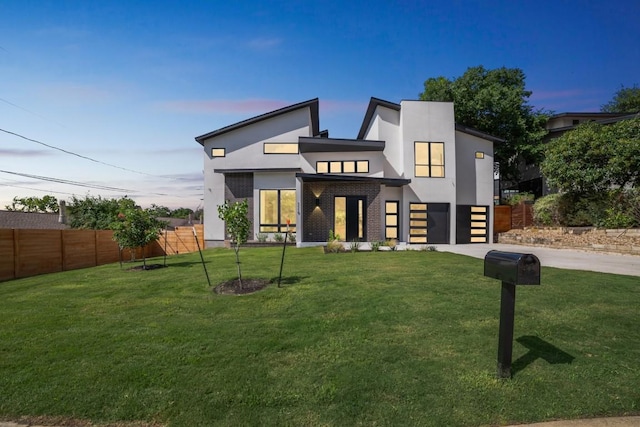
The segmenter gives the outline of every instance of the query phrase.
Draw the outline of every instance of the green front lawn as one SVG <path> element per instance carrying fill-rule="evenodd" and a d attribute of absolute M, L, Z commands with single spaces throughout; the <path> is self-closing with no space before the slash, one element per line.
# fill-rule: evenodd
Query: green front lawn
<path fill-rule="evenodd" d="M 517 287 L 513 380 L 495 379 L 501 283 L 483 276 L 483 260 L 439 252 L 404 252 L 324 254 L 320 248 L 287 249 L 282 289 L 274 285 L 258 293 L 244 296 L 215 296 L 208 287 L 198 253 L 168 258 L 168 268 L 146 271 L 125 271 L 116 264 L 0 283 L 0 419 L 45 415 L 91 420 L 98 423 L 138 420 L 176 426 L 248 425 L 299 426 L 391 425 L 476 426 L 640 413 L 640 280 L 636 277 L 542 268 L 542 285 Z M 243 277 L 277 278 L 282 248 L 241 249 Z M 213 285 L 235 277 L 234 251 L 217 249 L 204 252 Z"/>

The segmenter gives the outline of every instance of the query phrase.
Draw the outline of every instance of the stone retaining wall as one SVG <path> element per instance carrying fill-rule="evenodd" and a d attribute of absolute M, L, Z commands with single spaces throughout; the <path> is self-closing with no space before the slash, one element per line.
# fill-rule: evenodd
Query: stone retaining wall
<path fill-rule="evenodd" d="M 600 252 L 628 254 L 640 256 L 640 229 L 597 229 L 590 227 L 539 228 L 531 227 L 520 230 L 512 230 L 499 234 L 498 239 L 499 243 L 549 247 L 556 248 L 566 248 Z"/>

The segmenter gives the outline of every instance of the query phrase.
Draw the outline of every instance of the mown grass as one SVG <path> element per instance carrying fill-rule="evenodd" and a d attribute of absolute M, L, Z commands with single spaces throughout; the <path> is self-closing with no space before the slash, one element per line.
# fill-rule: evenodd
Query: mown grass
<path fill-rule="evenodd" d="M 500 282 L 483 277 L 482 260 L 440 252 L 406 252 L 323 254 L 319 248 L 287 249 L 282 289 L 273 285 L 259 293 L 237 297 L 214 295 L 208 287 L 198 253 L 168 258 L 168 268 L 141 272 L 121 270 L 117 264 L 0 283 L 0 419 L 45 415 L 86 419 L 101 423 L 139 419 L 174 426 L 252 425 L 387 425 L 476 426 L 640 413 L 640 285 L 636 277 L 542 268 L 542 285 L 517 288 L 513 379 L 496 380 Z M 241 250 L 244 277 L 276 278 L 280 264 L 280 248 L 260 248 Z M 233 251 L 218 249 L 204 252 L 213 285 L 235 277 Z"/>

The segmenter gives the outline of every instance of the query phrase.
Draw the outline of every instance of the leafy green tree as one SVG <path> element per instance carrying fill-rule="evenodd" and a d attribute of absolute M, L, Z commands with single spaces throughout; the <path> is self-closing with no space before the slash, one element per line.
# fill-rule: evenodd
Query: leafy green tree
<path fill-rule="evenodd" d="M 566 193 L 585 194 L 613 189 L 622 189 L 628 186 L 637 187 L 640 183 L 640 117 L 608 125 L 604 125 L 593 122 L 584 123 L 559 137 L 550 141 L 546 148 L 545 159 L 541 165 L 541 170 L 550 185 Z"/>
<path fill-rule="evenodd" d="M 601 107 L 601 112 L 624 113 L 635 113 L 640 112 L 640 87 L 635 85 L 632 87 L 626 87 L 622 86 L 614 95 L 613 99 Z"/>
<path fill-rule="evenodd" d="M 143 266 L 146 270 L 146 258 L 144 249 L 146 245 L 158 239 L 159 235 L 165 224 L 161 221 L 157 220 L 152 211 L 128 206 L 119 213 L 116 220 L 111 224 L 111 228 L 114 232 L 113 239 L 118 242 L 119 247 L 134 250 L 140 247 L 143 253 Z"/>
<path fill-rule="evenodd" d="M 469 67 L 463 75 L 452 80 L 443 77 L 429 78 L 424 82 L 424 91 L 419 95 L 421 100 L 454 102 L 455 117 L 456 123 L 474 128 L 505 140 L 507 142 L 495 144 L 495 157 L 498 162 L 502 180 L 517 180 L 519 174 L 518 165 L 521 159 L 536 165 L 542 158 L 542 139 L 547 133 L 545 126 L 549 113 L 535 109 L 527 103 L 532 92 L 525 89 L 525 74 L 518 68 L 501 68 L 488 70 L 481 66 Z"/>
<path fill-rule="evenodd" d="M 155 204 L 151 204 L 151 206 L 148 210 L 150 214 L 157 218 L 158 217 L 170 217 L 171 215 L 171 210 L 167 207 L 163 206 L 159 206 Z"/>
<path fill-rule="evenodd" d="M 41 198 L 35 197 L 21 197 L 23 198 L 14 197 L 11 206 L 8 205 L 4 207 L 10 211 L 32 212 L 41 213 L 59 213 L 59 204 L 56 196 L 46 195 Z"/>
<path fill-rule="evenodd" d="M 69 224 L 72 228 L 105 230 L 110 229 L 111 225 L 116 221 L 119 213 L 125 210 L 137 207 L 132 199 L 125 197 L 118 199 L 104 199 L 100 196 L 87 196 L 83 199 L 73 196 L 71 204 L 67 207 L 70 219 Z"/>
<path fill-rule="evenodd" d="M 172 211 L 170 216 L 174 218 L 180 218 L 185 219 L 187 218 L 194 213 L 192 209 L 188 208 L 184 208 L 182 207 L 176 209 Z"/>
<path fill-rule="evenodd" d="M 225 222 L 227 233 L 230 237 L 235 251 L 239 286 L 241 290 L 243 286 L 239 255 L 240 246 L 247 242 L 248 237 L 251 225 L 248 215 L 248 203 L 246 199 L 244 201 L 231 203 L 227 201 L 222 205 L 218 205 L 217 209 L 219 218 Z"/>

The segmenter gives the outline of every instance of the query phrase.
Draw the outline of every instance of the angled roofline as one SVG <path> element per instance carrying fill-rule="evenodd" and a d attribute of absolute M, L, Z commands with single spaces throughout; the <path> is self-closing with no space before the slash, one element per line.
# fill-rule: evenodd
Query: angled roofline
<path fill-rule="evenodd" d="M 478 137 L 487 140 L 494 142 L 498 142 L 502 143 L 506 142 L 506 140 L 486 133 L 471 127 L 464 126 L 456 123 L 455 126 L 455 130 L 464 133 Z"/>
<path fill-rule="evenodd" d="M 205 140 L 214 137 L 257 123 L 261 121 L 273 118 L 299 109 L 310 108 L 312 128 L 312 134 L 317 135 L 320 133 L 319 128 L 319 98 L 315 98 L 310 100 L 295 104 L 257 116 L 236 123 L 202 135 L 195 137 L 195 140 L 203 146 Z"/>
<path fill-rule="evenodd" d="M 400 111 L 402 105 L 379 99 L 380 98 L 371 97 L 365 116 L 357 137 L 358 140 L 362 140 L 372 119 L 376 109 L 379 106 L 385 107 L 396 111 Z"/>

